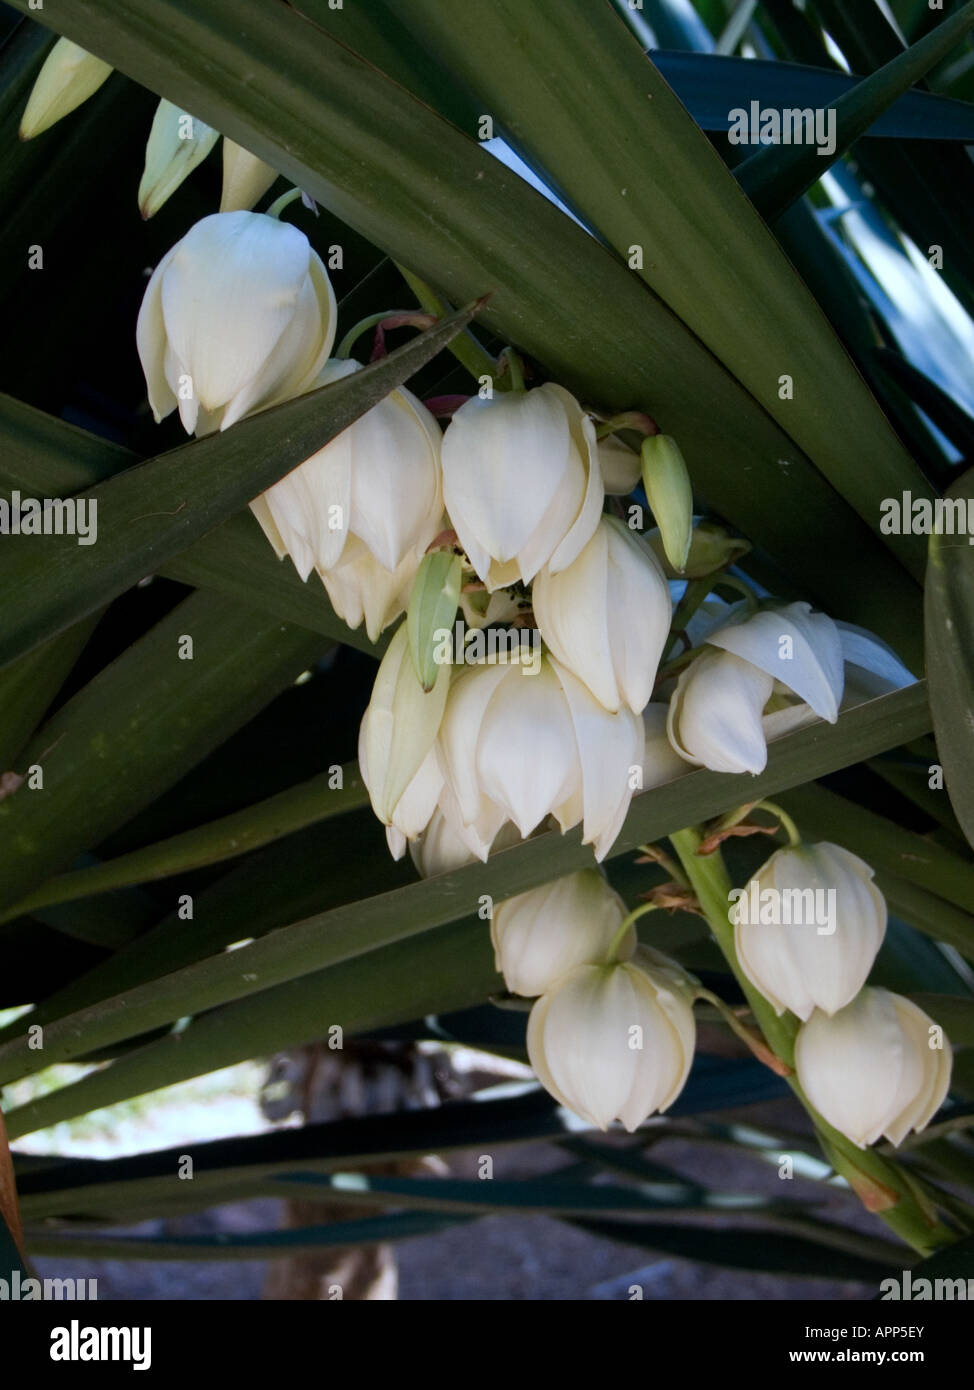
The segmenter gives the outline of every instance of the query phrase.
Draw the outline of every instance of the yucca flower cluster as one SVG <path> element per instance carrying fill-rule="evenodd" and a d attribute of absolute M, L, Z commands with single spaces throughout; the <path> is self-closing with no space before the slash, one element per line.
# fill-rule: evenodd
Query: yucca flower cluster
<path fill-rule="evenodd" d="M 633 796 L 699 767 L 727 773 L 760 773 L 774 738 L 913 678 L 877 639 L 798 602 L 780 603 L 748 587 L 740 603 L 711 594 L 675 622 L 690 579 L 721 573 L 745 546 L 708 522 L 695 526 L 686 467 L 674 441 L 649 431 L 640 457 L 556 382 L 526 389 L 512 353 L 509 380 L 466 400 L 443 430 L 431 411 L 404 387 L 392 393 L 251 504 L 279 558 L 289 556 L 303 580 L 317 573 L 338 615 L 376 640 L 405 613 L 381 661 L 358 741 L 361 773 L 395 858 L 409 850 L 424 877 L 448 871 L 548 828 L 581 828 L 583 842 L 603 861 L 619 834 Z M 798 1081 L 821 1114 L 859 1146 L 924 1126 L 943 1099 L 950 1076 L 950 1047 L 926 1048 L 927 1017 L 911 1002 L 865 984 L 885 931 L 886 907 L 867 864 L 838 846 L 796 841 L 770 857 L 732 910 L 737 958 L 744 976 L 777 1010 L 802 1020 L 795 1053 Z M 602 1129 L 617 1118 L 630 1130 L 674 1102 L 686 1080 L 693 1056 L 695 983 L 677 963 L 636 942 L 634 916 L 594 867 L 494 905 L 491 928 L 497 964 L 511 992 L 532 999 L 527 1051 L 539 1078 L 555 1098 Z M 161 260 L 147 288 L 136 335 L 156 419 L 177 409 L 186 429 L 202 435 L 360 369 L 350 358 L 332 358 L 337 311 L 327 272 L 301 232 L 269 215 L 234 210 L 204 218 Z M 827 934 L 745 912 L 768 892 L 831 890 L 840 907 Z M 660 530 L 645 538 L 606 507 L 606 496 L 632 492 L 641 475 Z"/>

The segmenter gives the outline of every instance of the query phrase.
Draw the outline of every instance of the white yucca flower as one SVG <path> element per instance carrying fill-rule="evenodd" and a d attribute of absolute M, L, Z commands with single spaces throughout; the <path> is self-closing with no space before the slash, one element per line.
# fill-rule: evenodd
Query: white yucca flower
<path fill-rule="evenodd" d="M 155 113 L 146 149 L 144 170 L 138 191 L 138 203 L 142 216 L 147 219 L 155 215 L 186 178 L 207 156 L 219 138 L 219 132 L 193 117 L 166 99 L 162 99 Z"/>
<path fill-rule="evenodd" d="M 371 641 L 376 641 L 383 628 L 404 610 L 424 551 L 442 528 L 443 508 L 440 456 L 441 432 L 432 414 L 403 386 L 387 396 L 258 498 L 251 507 L 280 558 L 288 553 L 303 580 L 315 569 L 324 583 L 336 612 L 354 629 L 364 620 Z M 341 379 L 361 369 L 356 361 L 330 361 L 311 384 L 310 390 Z"/>
<path fill-rule="evenodd" d="M 638 715 L 649 703 L 661 658 L 669 635 L 672 612 L 669 587 L 659 563 L 647 545 L 616 518 L 603 516 L 592 536 L 575 560 L 556 574 L 547 565 L 538 573 L 532 588 L 533 610 L 544 642 L 557 659 L 583 681 L 595 698 L 607 709 L 615 712 L 624 703 Z"/>
<path fill-rule="evenodd" d="M 491 919 L 491 937 L 495 952 L 495 962 L 510 991 L 532 998 L 543 993 L 574 967 L 604 963 L 627 914 L 627 907 L 598 869 L 584 869 L 495 904 Z M 636 932 L 631 925 L 613 953 L 616 959 L 629 960 L 636 946 Z"/>
<path fill-rule="evenodd" d="M 603 1131 L 617 1118 L 631 1133 L 656 1111 L 665 1111 L 679 1096 L 689 1073 L 695 1046 L 695 1027 L 689 991 L 681 986 L 681 969 L 653 952 L 639 946 L 631 960 L 607 965 L 581 965 L 562 977 L 536 1001 L 530 1016 L 527 1035 L 528 1056 L 540 1082 L 560 1103 Z"/>
<path fill-rule="evenodd" d="M 768 732 L 763 721 L 765 709 L 777 685 L 799 697 L 797 705 L 781 710 L 772 730 L 775 736 L 815 716 L 835 723 L 843 695 L 844 671 L 841 639 L 836 624 L 825 614 L 812 612 L 810 604 L 798 602 L 772 609 L 766 609 L 717 627 L 705 636 L 707 647 L 682 673 L 671 698 L 668 730 L 673 747 L 687 760 L 715 771 L 758 774 L 766 765 Z"/>
<path fill-rule="evenodd" d="M 929 1123 L 948 1093 L 952 1062 L 951 1048 L 931 1019 L 912 1001 L 881 988 L 865 987 L 854 1001 L 831 1017 L 817 1009 L 799 1031 L 795 1049 L 796 1076 L 810 1102 L 828 1122 L 862 1149 L 884 1136 L 897 1147 L 911 1130 L 919 1132 Z"/>
<path fill-rule="evenodd" d="M 455 412 L 443 440 L 444 499 L 451 522 L 475 571 L 491 591 L 520 581 L 530 582 L 544 564 L 557 574 L 578 556 L 598 525 L 604 495 L 593 423 L 570 393 L 551 382 L 528 392 L 511 391 L 485 399 L 473 397 Z"/>
<path fill-rule="evenodd" d="M 225 137 L 223 141 L 223 174 L 220 213 L 243 210 L 250 211 L 269 190 L 278 177 L 277 171 L 239 145 Z"/>
<path fill-rule="evenodd" d="M 21 121 L 19 135 L 23 141 L 37 136 L 80 105 L 97 91 L 112 72 L 112 66 L 65 38 L 60 38 L 53 46 L 36 79 Z"/>
<path fill-rule="evenodd" d="M 185 430 L 202 434 L 227 427 L 247 414 L 305 392 L 323 367 L 335 336 L 336 302 L 325 268 L 301 231 L 266 215 L 240 211 L 203 217 L 162 259 L 149 281 L 138 318 L 137 344 L 156 421 L 160 421 L 177 408 Z"/>
<path fill-rule="evenodd" d="M 597 860 L 603 858 L 617 836 L 639 778 L 645 744 L 642 721 L 625 707 L 612 714 L 599 704 L 580 681 L 550 656 L 543 657 L 536 675 L 518 664 L 468 666 L 454 679 L 439 736 L 439 747 L 445 776 L 456 802 L 457 816 L 464 826 L 478 828 L 479 839 L 488 843 L 504 820 L 511 820 L 525 838 L 551 813 L 564 831 L 582 821 L 584 844 L 593 843 Z"/>
<path fill-rule="evenodd" d="M 397 859 L 404 853 L 406 840 L 420 834 L 432 816 L 443 781 L 434 746 L 446 702 L 451 668 L 444 664 L 430 693 L 423 692 L 409 653 L 406 629 L 403 623 L 395 633 L 380 664 L 370 700 L 360 727 L 358 751 L 360 771 L 375 813 L 383 823 L 397 833 L 389 835 L 390 848 Z"/>
<path fill-rule="evenodd" d="M 735 946 L 741 968 L 753 985 L 772 1003 L 779 1016 L 787 1009 L 805 1021 L 816 1007 L 831 1016 L 853 1000 L 863 986 L 883 940 L 888 916 L 885 900 L 873 881 L 875 871 L 858 856 L 835 844 L 826 842 L 778 849 L 744 887 L 730 914 L 735 927 Z"/>

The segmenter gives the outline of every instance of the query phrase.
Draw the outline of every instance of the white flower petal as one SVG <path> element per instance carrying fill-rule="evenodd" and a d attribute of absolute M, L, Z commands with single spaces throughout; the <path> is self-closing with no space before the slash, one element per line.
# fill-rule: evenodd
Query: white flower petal
<path fill-rule="evenodd" d="M 773 679 L 755 666 L 730 653 L 716 650 L 699 655 L 681 675 L 670 703 L 668 734 L 675 750 L 687 760 L 720 772 L 757 774 L 764 769 L 768 757 L 760 715 L 773 689 Z"/>
<path fill-rule="evenodd" d="M 761 610 L 745 620 L 711 633 L 707 639 L 709 644 L 735 654 L 781 682 L 801 697 L 822 718 L 835 723 L 843 693 L 844 671 L 839 631 L 826 614 L 812 612 L 809 604 L 796 602 L 781 608 Z"/>

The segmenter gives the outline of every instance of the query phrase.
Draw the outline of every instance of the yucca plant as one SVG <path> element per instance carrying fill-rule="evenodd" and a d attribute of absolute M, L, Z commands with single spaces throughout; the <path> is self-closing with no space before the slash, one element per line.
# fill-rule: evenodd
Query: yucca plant
<path fill-rule="evenodd" d="M 974 1278 L 974 680 L 974 490 L 972 417 L 974 4 L 819 0 L 300 0 L 12 1 L 0 61 L 2 293 L 12 361 L 0 412 L 0 982 L 0 1081 L 13 1162 L 0 1172 L 6 1266 L 39 1255 L 256 1258 L 398 1240 L 500 1210 L 544 1212 L 624 1243 L 732 1268 L 879 1281 L 906 1268 Z M 193 1148 L 194 1182 L 180 1182 L 181 1149 L 93 1163 L 32 1158 L 21 1137 L 248 1059 L 378 1035 L 391 1043 L 433 1038 L 529 1061 L 539 1083 L 433 1109 L 348 1118 Z M 822 1218 L 812 1198 L 707 1188 L 658 1161 L 653 1146 L 672 1136 L 734 1150 L 837 1188 L 886 1226 Z M 229 1240 L 112 1234 L 112 1227 L 265 1195 L 325 1202 L 334 1220 Z M 544 1180 L 431 1175 L 380 1165 L 539 1141 L 562 1145 L 565 1166 Z M 794 1109 L 787 1133 L 742 1129 L 721 1112 L 788 1096 Z M 74 1080 L 24 1089 L 24 1080 L 66 1061 L 93 1064 Z"/>

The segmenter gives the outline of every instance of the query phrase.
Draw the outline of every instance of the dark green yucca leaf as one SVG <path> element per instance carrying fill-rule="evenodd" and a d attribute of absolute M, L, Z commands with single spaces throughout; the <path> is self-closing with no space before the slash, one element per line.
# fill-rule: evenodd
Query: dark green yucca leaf
<path fill-rule="evenodd" d="M 697 336 L 610 253 L 459 131 L 293 9 L 269 9 L 254 0 L 206 0 L 190 12 L 173 0 L 62 0 L 52 21 L 133 77 L 155 87 L 273 163 L 348 223 L 457 303 L 491 290 L 483 321 L 541 361 L 553 375 L 597 406 L 656 410 L 663 428 L 680 439 L 699 495 L 778 559 L 826 607 L 885 634 L 919 670 L 918 591 L 869 527 L 876 525 L 876 478 L 907 473 L 918 493 L 925 487 L 855 377 L 824 322 L 814 329 L 855 397 L 856 446 L 836 485 L 870 490 L 858 507 L 868 524 L 843 505 L 790 437 L 702 344 Z M 762 362 L 768 405 L 781 373 L 795 370 L 790 331 L 811 302 L 777 251 L 801 304 L 798 312 L 763 282 L 745 303 L 775 302 L 789 326 L 788 350 Z M 834 428 L 841 383 L 808 379 L 808 390 L 796 392 L 792 422 L 809 409 L 836 448 L 850 447 Z M 772 254 L 773 243 L 712 150 L 711 162 Z M 701 291 L 696 267 L 691 274 L 696 304 L 719 305 L 720 296 Z M 726 240 L 710 219 L 705 228 L 713 265 L 715 236 L 727 261 Z M 214 82 L 213 73 L 247 69 L 252 80 Z M 749 333 L 735 314 L 731 340 L 736 350 Z M 695 144 L 706 140 L 670 95 Z M 674 239 L 674 251 L 684 263 L 687 246 Z M 807 341 L 800 356 L 807 364 L 815 354 Z M 865 466 L 866 450 L 876 462 L 876 476 Z M 896 554 L 910 560 L 908 536 Z M 632 43 L 640 74 L 646 62 Z"/>
<path fill-rule="evenodd" d="M 484 893 L 502 899 L 582 866 L 591 860 L 576 831 L 564 836 L 552 832 L 477 864 L 342 907 L 274 932 L 230 955 L 216 956 L 92 1006 L 47 1027 L 43 1055 L 31 1050 L 24 1039 L 0 1046 L 0 1079 L 7 1080 L 212 1006 L 262 991 L 397 941 L 421 936 L 478 908 Z M 767 770 L 757 777 L 697 772 L 637 797 L 611 854 L 617 855 L 717 813 L 736 800 L 753 800 L 842 765 L 853 746 L 860 757 L 875 739 L 882 747 L 900 743 L 927 724 L 923 687 L 918 685 L 850 711 L 833 728 L 798 731 L 772 745 Z"/>
<path fill-rule="evenodd" d="M 470 309 L 449 317 L 369 368 L 239 422 L 232 429 L 199 439 L 112 478 L 82 495 L 89 504 L 97 503 L 99 522 L 98 548 L 80 547 L 73 535 L 8 537 L 0 563 L 5 604 L 0 615 L 0 667 L 89 613 L 186 548 L 297 466 L 432 358 L 473 317 Z"/>
<path fill-rule="evenodd" d="M 773 220 L 814 184 L 831 163 L 845 153 L 858 137 L 866 132 L 880 113 L 884 111 L 951 51 L 974 26 L 974 6 L 972 2 L 956 15 L 944 20 L 934 31 L 835 101 L 836 141 L 835 150 L 825 156 L 813 144 L 767 147 L 735 170 L 741 186 L 765 217 Z"/>
<path fill-rule="evenodd" d="M 925 605 L 926 629 L 926 660 L 930 678 L 930 696 L 938 749 L 952 806 L 970 844 L 974 845 L 974 547 L 964 525 L 948 533 L 931 534 Z M 965 509 L 967 517 L 974 516 L 974 470 L 970 470 L 946 492 L 946 500 Z"/>

